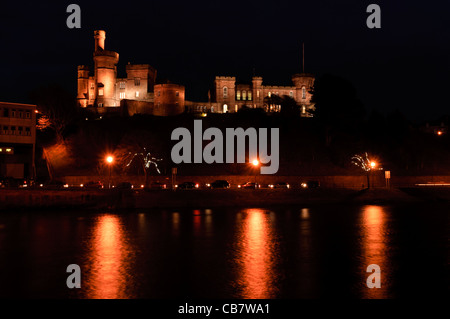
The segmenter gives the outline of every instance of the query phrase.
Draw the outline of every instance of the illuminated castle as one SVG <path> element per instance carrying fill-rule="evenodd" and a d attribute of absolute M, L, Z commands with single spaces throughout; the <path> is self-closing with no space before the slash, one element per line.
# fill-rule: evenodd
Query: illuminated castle
<path fill-rule="evenodd" d="M 307 117 L 311 116 L 309 112 L 315 108 L 311 101 L 312 96 L 310 92 L 314 84 L 315 77 L 311 74 L 302 73 L 292 76 L 293 86 L 268 86 L 262 84 L 264 78 L 260 77 L 253 77 L 251 84 L 236 84 L 236 77 L 216 76 L 215 81 L 214 103 L 211 105 L 216 107 L 216 112 L 236 112 L 245 105 L 251 108 L 264 108 L 266 112 L 279 112 L 281 107 L 273 96 L 283 97 L 288 96 L 295 100 L 300 108 L 301 116 Z"/>
<path fill-rule="evenodd" d="M 94 31 L 95 49 L 93 54 L 94 66 L 94 74 L 90 76 L 90 71 L 88 66 L 82 65 L 78 66 L 78 85 L 77 102 L 80 107 L 87 108 L 95 111 L 101 113 L 123 109 L 130 115 L 138 113 L 150 114 L 163 116 L 172 115 L 183 113 L 185 109 L 184 100 L 185 90 L 184 86 L 170 83 L 166 84 L 155 84 L 156 76 L 156 70 L 151 66 L 147 64 L 128 64 L 126 67 L 127 78 L 117 78 L 117 66 L 119 59 L 119 55 L 117 52 L 105 50 L 105 45 L 106 33 L 102 30 Z"/>
<path fill-rule="evenodd" d="M 308 117 L 315 106 L 311 103 L 311 91 L 315 79 L 313 75 L 304 73 L 296 74 L 292 77 L 293 86 L 271 86 L 263 85 L 263 77 L 253 77 L 251 84 L 236 84 L 236 78 L 227 76 L 215 76 L 214 91 L 209 93 L 209 101 L 204 103 L 185 101 L 185 86 L 170 83 L 162 84 L 155 84 L 157 71 L 149 64 L 130 64 L 126 65 L 127 78 L 117 78 L 117 65 L 120 57 L 117 52 L 105 50 L 106 33 L 102 30 L 94 31 L 95 47 L 93 56 L 94 64 L 94 71 L 92 76 L 88 66 L 82 65 L 78 66 L 78 89 L 77 100 L 80 107 L 86 108 L 100 114 L 108 112 L 119 112 L 124 115 L 147 114 L 162 116 L 176 115 L 185 112 L 196 112 L 227 113 L 236 112 L 243 107 L 256 108 L 262 108 L 267 112 L 279 112 L 281 107 L 275 96 L 281 97 L 285 95 L 295 100 L 300 109 L 301 116 Z"/>

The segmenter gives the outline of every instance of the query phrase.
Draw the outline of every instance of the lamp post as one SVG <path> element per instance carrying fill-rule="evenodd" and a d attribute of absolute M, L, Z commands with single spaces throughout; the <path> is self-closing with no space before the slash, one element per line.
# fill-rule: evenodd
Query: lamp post
<path fill-rule="evenodd" d="M 252 162 L 252 164 L 255 168 L 255 188 L 257 188 L 256 180 L 257 176 L 257 169 L 259 166 L 260 162 L 256 159 L 255 158 Z"/>
<path fill-rule="evenodd" d="M 110 155 L 106 157 L 106 162 L 108 163 L 109 167 L 109 190 L 111 187 L 111 172 L 112 166 L 114 159 L 114 157 Z"/>
<path fill-rule="evenodd" d="M 373 180 L 374 180 L 372 171 L 374 170 L 377 165 L 377 163 L 373 161 L 371 161 L 370 164 L 370 172 L 369 171 L 368 174 L 370 173 L 372 175 L 372 187 L 373 185 Z M 368 177 L 368 188 L 370 188 L 370 182 Z"/>

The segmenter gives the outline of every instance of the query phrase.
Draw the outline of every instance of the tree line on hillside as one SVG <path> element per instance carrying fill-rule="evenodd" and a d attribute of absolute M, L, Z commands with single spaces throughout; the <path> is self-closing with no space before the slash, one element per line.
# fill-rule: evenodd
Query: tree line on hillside
<path fill-rule="evenodd" d="M 316 80 L 312 92 L 312 101 L 315 105 L 312 118 L 300 118 L 300 108 L 290 96 L 280 96 L 272 95 L 270 103 L 279 103 L 281 107 L 279 114 L 267 114 L 262 109 L 242 108 L 238 113 L 224 114 L 211 114 L 203 119 L 204 127 L 280 127 L 280 160 L 281 174 L 325 173 L 332 171 L 338 172 L 348 171 L 357 172 L 351 161 L 352 156 L 366 152 L 378 160 L 384 168 L 394 170 L 402 174 L 446 174 L 448 171 L 446 163 L 450 157 L 450 143 L 447 136 L 438 137 L 423 132 L 409 121 L 400 111 L 395 110 L 386 115 L 375 110 L 368 113 L 359 99 L 356 90 L 350 81 L 334 75 L 324 75 Z M 36 89 L 30 96 L 39 108 L 38 124 L 43 124 L 38 135 L 41 144 L 50 143 L 66 143 L 70 145 L 77 160 L 78 167 L 89 169 L 96 163 L 97 172 L 104 169 L 101 159 L 104 154 L 113 152 L 123 173 L 128 173 L 148 175 L 169 173 L 171 168 L 170 151 L 173 143 L 170 139 L 170 132 L 177 127 L 191 127 L 195 115 L 189 114 L 165 118 L 141 115 L 125 118 L 112 117 L 101 120 L 86 120 L 89 116 L 84 110 L 77 107 L 74 98 L 57 85 Z M 222 166 L 222 173 L 246 174 L 247 169 L 245 165 Z M 209 172 L 205 165 L 197 165 L 198 171 Z M 211 166 L 212 172 L 217 172 L 217 167 Z"/>

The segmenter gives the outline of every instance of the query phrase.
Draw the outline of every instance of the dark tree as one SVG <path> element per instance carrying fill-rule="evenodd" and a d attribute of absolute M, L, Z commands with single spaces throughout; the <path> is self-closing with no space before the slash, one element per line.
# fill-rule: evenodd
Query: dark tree
<path fill-rule="evenodd" d="M 323 126 L 325 128 L 326 144 L 330 145 L 334 136 L 336 135 L 336 131 L 354 135 L 359 133 L 362 128 L 364 123 L 365 111 L 363 104 L 357 97 L 356 90 L 351 83 L 347 80 L 337 76 L 326 74 L 316 80 L 312 92 L 313 96 L 312 101 L 315 105 L 315 109 L 312 113 Z"/>
<path fill-rule="evenodd" d="M 49 127 L 54 130 L 59 141 L 64 140 L 64 133 L 69 124 L 73 122 L 77 115 L 78 111 L 75 98 L 70 95 L 69 93 L 59 86 L 55 85 L 51 85 L 49 86 L 41 87 L 33 91 L 30 95 L 31 100 L 37 105 L 37 109 L 43 116 L 42 120 L 47 122 Z"/>

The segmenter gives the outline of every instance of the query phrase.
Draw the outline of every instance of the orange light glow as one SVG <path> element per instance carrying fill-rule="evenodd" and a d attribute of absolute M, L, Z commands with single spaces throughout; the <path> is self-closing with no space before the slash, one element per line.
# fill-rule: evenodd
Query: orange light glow
<path fill-rule="evenodd" d="M 370 164 L 371 168 L 375 168 L 377 164 L 375 164 L 377 163 L 372 161 Z"/>
<path fill-rule="evenodd" d="M 442 131 L 438 131 L 437 134 L 438 135 L 442 135 Z"/>
<path fill-rule="evenodd" d="M 260 209 L 249 209 L 244 212 L 243 218 L 240 222 L 242 226 L 239 240 L 240 244 L 239 253 L 237 261 L 241 268 L 240 275 L 238 282 L 242 287 L 242 298 L 259 299 L 273 298 L 276 293 L 276 285 L 272 285 L 275 280 L 274 275 L 274 262 L 277 258 L 273 258 L 276 253 L 274 250 L 274 238 L 271 231 L 269 215 Z"/>
<path fill-rule="evenodd" d="M 390 275 L 389 268 L 388 249 L 389 245 L 388 241 L 389 239 L 388 234 L 386 231 L 388 219 L 388 215 L 385 208 L 381 206 L 371 205 L 372 206 L 367 206 L 362 210 L 360 222 L 361 224 L 361 265 L 362 275 L 365 280 L 370 274 L 365 272 L 367 267 L 371 264 L 375 264 L 379 265 L 382 271 L 382 275 L 381 280 L 382 284 L 381 289 L 369 289 L 364 285 L 361 292 L 364 299 L 369 298 L 388 298 L 386 294 L 390 288 L 389 279 Z"/>
<path fill-rule="evenodd" d="M 106 160 L 110 165 L 114 160 L 113 156 L 110 156 L 110 155 L 106 157 Z"/>
<path fill-rule="evenodd" d="M 252 161 L 252 163 L 254 166 L 258 166 L 259 165 L 259 161 L 256 159 Z"/>
<path fill-rule="evenodd" d="M 125 288 L 130 280 L 131 274 L 129 271 L 131 264 L 130 258 L 132 255 L 121 225 L 120 220 L 117 216 L 105 215 L 99 218 L 93 232 L 90 245 L 91 249 L 88 262 L 90 264 L 85 268 L 90 269 L 86 279 L 86 287 L 88 298 L 97 299 L 119 299 L 131 297 L 128 291 L 127 294 Z"/>

